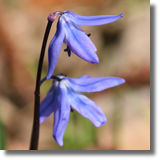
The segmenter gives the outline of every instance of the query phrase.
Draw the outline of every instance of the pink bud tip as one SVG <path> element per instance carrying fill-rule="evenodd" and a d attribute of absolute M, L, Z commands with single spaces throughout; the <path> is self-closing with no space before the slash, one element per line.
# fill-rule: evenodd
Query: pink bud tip
<path fill-rule="evenodd" d="M 47 19 L 50 21 L 54 22 L 54 21 L 57 17 L 58 15 L 62 15 L 64 13 L 62 12 L 58 12 L 60 11 L 54 13 L 50 13 Z"/>

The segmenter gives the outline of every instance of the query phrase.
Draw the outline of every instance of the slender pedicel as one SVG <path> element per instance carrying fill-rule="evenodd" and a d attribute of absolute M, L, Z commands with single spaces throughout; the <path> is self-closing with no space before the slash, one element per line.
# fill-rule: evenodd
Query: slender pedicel
<path fill-rule="evenodd" d="M 51 79 L 54 79 L 58 81 L 59 82 L 63 79 L 60 79 L 60 78 L 56 76 L 52 76 Z M 46 82 L 46 77 L 44 77 L 40 82 L 40 87 L 45 80 Z"/>

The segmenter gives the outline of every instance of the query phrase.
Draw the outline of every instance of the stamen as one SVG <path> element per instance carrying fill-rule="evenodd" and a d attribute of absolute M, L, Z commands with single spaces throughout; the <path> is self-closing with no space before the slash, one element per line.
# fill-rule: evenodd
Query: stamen
<path fill-rule="evenodd" d="M 68 45 L 66 49 L 64 49 L 65 52 L 69 52 L 68 53 L 69 58 L 71 55 L 71 51 Z"/>
<path fill-rule="evenodd" d="M 71 112 L 75 112 L 74 111 L 71 107 Z"/>
<path fill-rule="evenodd" d="M 90 33 L 86 35 L 89 37 L 92 35 Z"/>
<path fill-rule="evenodd" d="M 68 53 L 69 58 L 71 55 L 71 50 L 69 48 Z"/>
<path fill-rule="evenodd" d="M 68 52 L 68 56 L 70 57 L 71 55 L 71 51 L 68 45 L 66 49 L 64 49 L 64 52 Z M 90 33 L 86 35 L 89 37 L 92 35 Z"/>
<path fill-rule="evenodd" d="M 65 76 L 66 78 L 66 74 L 61 73 L 60 75 Z"/>

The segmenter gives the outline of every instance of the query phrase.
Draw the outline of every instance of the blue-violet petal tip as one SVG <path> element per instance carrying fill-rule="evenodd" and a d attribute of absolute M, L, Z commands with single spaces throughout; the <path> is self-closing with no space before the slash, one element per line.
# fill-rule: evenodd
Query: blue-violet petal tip
<path fill-rule="evenodd" d="M 48 80 L 52 77 L 50 75 L 47 75 L 46 80 Z"/>
<path fill-rule="evenodd" d="M 124 13 L 120 14 L 121 17 L 125 16 L 124 15 Z"/>

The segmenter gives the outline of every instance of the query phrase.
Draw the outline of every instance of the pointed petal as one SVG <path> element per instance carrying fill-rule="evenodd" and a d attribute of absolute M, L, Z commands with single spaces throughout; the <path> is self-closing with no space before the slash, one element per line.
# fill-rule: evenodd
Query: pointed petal
<path fill-rule="evenodd" d="M 57 143 L 61 146 L 63 146 L 63 138 L 65 131 L 66 128 L 69 121 L 70 113 L 70 105 L 69 103 L 66 95 L 62 85 L 60 84 L 59 83 L 58 90 L 58 95 L 56 97 L 56 108 L 54 112 L 54 123 L 53 136 Z"/>
<path fill-rule="evenodd" d="M 86 78 L 90 78 L 90 75 L 85 75 L 75 78 L 71 78 L 67 77 L 65 78 L 69 79 L 67 78 L 75 80 L 79 85 L 79 83 L 83 83 L 83 82 Z"/>
<path fill-rule="evenodd" d="M 72 21 L 78 25 L 85 26 L 90 26 L 101 25 L 111 23 L 117 20 L 122 17 L 123 17 L 124 14 L 123 13 L 119 15 L 108 15 L 92 16 L 81 16 L 69 11 L 65 11 L 64 13 L 65 13 L 67 17 L 71 19 Z"/>
<path fill-rule="evenodd" d="M 56 89 L 55 91 L 54 86 L 52 86 L 47 95 L 43 100 L 40 105 L 40 124 L 44 122 L 50 115 L 54 110 L 54 107 L 55 103 L 54 105 L 56 94 Z"/>
<path fill-rule="evenodd" d="M 57 30 L 55 35 L 51 41 L 49 46 L 48 53 L 48 58 L 49 64 L 48 73 L 46 78 L 47 80 L 50 79 L 50 78 L 52 75 L 54 71 L 55 70 L 59 55 L 62 45 L 65 35 L 63 23 L 61 18 L 60 17 L 57 25 Z"/>
<path fill-rule="evenodd" d="M 67 18 L 63 16 L 65 27 L 65 34 L 66 32 L 65 42 L 69 47 L 71 51 L 84 60 L 91 63 L 98 63 L 99 61 L 98 57 L 95 52 L 98 50 L 96 48 L 90 39 L 80 28 Z"/>
<path fill-rule="evenodd" d="M 121 78 L 111 77 L 101 77 L 91 78 L 87 78 L 79 80 L 78 80 L 75 78 L 71 78 L 67 77 L 68 81 L 69 79 L 69 84 L 73 89 L 74 87 L 74 90 L 81 92 L 96 92 L 104 90 L 110 88 L 120 85 L 126 82 L 125 81 L 125 80 Z"/>
<path fill-rule="evenodd" d="M 83 84 L 83 82 L 84 82 L 86 78 L 90 78 L 90 75 L 83 75 L 83 76 L 76 78 L 65 77 L 64 79 L 70 82 L 67 83 L 70 83 L 68 84 L 72 86 L 73 85 L 71 84 L 75 82 L 77 84 L 72 84 L 74 85 L 79 84 Z M 74 82 L 72 82 L 72 81 L 73 81 Z"/>
<path fill-rule="evenodd" d="M 85 96 L 81 94 L 76 92 L 70 88 L 68 88 L 67 91 L 68 94 L 67 95 L 69 99 L 70 105 L 78 112 L 83 116 L 86 118 L 87 118 L 97 127 L 99 127 L 107 122 L 107 120 L 105 116 L 105 115 L 100 107 L 94 102 Z"/>

